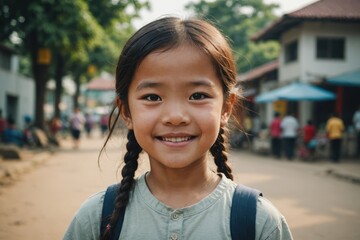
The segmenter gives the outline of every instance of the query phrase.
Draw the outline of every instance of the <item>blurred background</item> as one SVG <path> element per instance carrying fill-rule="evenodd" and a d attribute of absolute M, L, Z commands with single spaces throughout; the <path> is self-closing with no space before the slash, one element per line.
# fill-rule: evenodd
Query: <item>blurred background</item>
<path fill-rule="evenodd" d="M 0 6 L 0 202 L 0 239 L 51 239 L 60 237 L 80 203 L 89 195 L 118 180 L 113 177 L 119 157 L 118 147 L 124 145 L 123 134 L 111 142 L 109 154 L 114 156 L 99 179 L 97 156 L 108 132 L 107 126 L 115 95 L 115 69 L 120 52 L 126 41 L 138 28 L 165 15 L 205 18 L 214 23 L 228 38 L 232 46 L 238 70 L 237 85 L 243 98 L 247 113 L 241 121 L 244 129 L 232 128 L 229 137 L 235 176 L 241 176 L 241 182 L 260 189 L 285 213 L 296 239 L 360 239 L 359 225 L 360 213 L 359 197 L 360 167 L 360 0 L 138 0 L 2 0 Z M 53 145 L 62 150 L 50 156 L 53 161 L 18 185 L 6 187 L 5 181 L 16 179 L 17 174 L 28 171 L 26 162 L 36 158 L 37 166 L 42 153 L 53 150 Z M 279 125 L 290 114 L 298 124 L 291 147 L 292 156 L 287 156 L 287 147 L 274 144 L 286 141 L 283 135 L 274 135 L 272 127 L 275 119 Z M 80 149 L 70 141 L 70 121 L 74 109 L 78 109 L 85 119 L 84 132 Z M 328 127 L 332 115 L 337 116 L 336 121 L 344 126 L 341 136 L 341 147 L 337 151 L 341 158 L 334 162 Z M 293 161 L 283 161 L 282 152 Z M 6 161 L 15 158 L 22 161 Z M 337 176 L 336 180 L 326 177 Z M 25 170 L 20 170 L 20 162 Z"/>

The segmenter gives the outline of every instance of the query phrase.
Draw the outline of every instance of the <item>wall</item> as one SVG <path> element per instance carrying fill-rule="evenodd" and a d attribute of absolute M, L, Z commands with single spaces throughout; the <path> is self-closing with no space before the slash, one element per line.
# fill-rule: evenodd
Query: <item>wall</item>
<path fill-rule="evenodd" d="M 287 83 L 293 82 L 300 79 L 301 73 L 301 64 L 300 60 L 303 54 L 304 53 L 300 50 L 301 48 L 301 40 L 300 38 L 302 30 L 302 26 L 298 26 L 298 27 L 291 29 L 283 34 L 281 37 L 280 42 L 281 46 L 281 50 L 279 58 L 279 83 L 280 85 L 284 85 Z M 286 45 L 295 40 L 299 41 L 298 42 L 298 59 L 295 61 L 287 63 L 285 63 L 285 47 Z"/>
<path fill-rule="evenodd" d="M 317 23 L 304 23 L 301 38 L 301 51 L 303 54 L 301 60 L 301 66 L 302 70 L 301 75 L 301 79 L 305 81 L 312 81 L 317 79 L 320 77 L 329 77 L 360 68 L 360 24 L 348 24 L 315 22 Z M 316 37 L 345 37 L 345 60 L 325 60 L 316 58 Z"/>
<path fill-rule="evenodd" d="M 18 127 L 22 129 L 24 123 L 23 118 L 26 114 L 34 118 L 35 94 L 35 84 L 33 80 L 20 75 L 16 73 L 0 69 L 0 107 L 3 111 L 3 117 L 7 117 L 7 113 L 11 112 L 11 109 L 7 109 L 6 104 L 7 94 L 18 98 L 16 118 L 15 120 Z"/>

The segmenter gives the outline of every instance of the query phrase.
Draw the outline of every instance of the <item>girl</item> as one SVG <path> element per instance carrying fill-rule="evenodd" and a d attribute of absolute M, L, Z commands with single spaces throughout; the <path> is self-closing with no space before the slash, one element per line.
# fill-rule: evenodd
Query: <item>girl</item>
<path fill-rule="evenodd" d="M 101 211 L 104 199 L 104 191 L 94 195 L 83 204 L 66 232 L 64 239 L 109 239 L 118 220 L 120 209 L 126 207 L 124 221 L 119 239 L 137 240 L 148 239 L 231 239 L 229 223 L 231 203 L 236 184 L 232 181 L 233 177 L 226 152 L 226 125 L 231 115 L 236 116 L 241 108 L 233 108 L 238 99 L 234 87 L 236 83 L 236 70 L 231 50 L 226 40 L 215 27 L 202 20 L 183 20 L 171 17 L 166 17 L 155 21 L 143 27 L 132 36 L 124 47 L 118 62 L 116 74 L 116 102 L 119 114 L 128 128 L 127 152 L 124 157 L 121 186 L 117 193 L 115 208 L 103 236 L 100 236 Z M 265 198 L 259 197 L 257 202 L 256 225 L 256 239 L 292 239 L 290 231 L 284 218 Z M 150 171 L 135 180 L 134 175 L 138 165 L 138 156 L 143 151 L 147 153 L 150 163 Z M 213 157 L 217 168 L 217 172 L 210 170 L 208 160 L 210 153 Z"/>

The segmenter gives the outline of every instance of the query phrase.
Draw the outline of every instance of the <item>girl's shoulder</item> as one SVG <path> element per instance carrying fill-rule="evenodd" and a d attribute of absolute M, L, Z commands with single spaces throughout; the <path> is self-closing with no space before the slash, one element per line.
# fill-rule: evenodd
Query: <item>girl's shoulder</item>
<path fill-rule="evenodd" d="M 93 214 L 100 210 L 99 214 L 101 212 L 104 199 L 105 191 L 107 190 L 103 190 L 101 191 L 96 193 L 92 195 L 82 203 L 77 213 L 78 214 Z"/>
<path fill-rule="evenodd" d="M 255 239 L 292 239 L 291 233 L 288 225 L 284 216 L 280 212 L 267 198 L 263 197 L 259 197 L 257 203 L 256 226 L 256 233 L 258 237 Z"/>
<path fill-rule="evenodd" d="M 76 213 L 65 234 L 63 240 L 78 240 L 97 239 L 100 234 L 100 228 L 102 209 L 105 191 L 101 191 L 91 196 L 86 200 L 82 204 Z M 81 236 L 81 238 L 77 237 Z"/>

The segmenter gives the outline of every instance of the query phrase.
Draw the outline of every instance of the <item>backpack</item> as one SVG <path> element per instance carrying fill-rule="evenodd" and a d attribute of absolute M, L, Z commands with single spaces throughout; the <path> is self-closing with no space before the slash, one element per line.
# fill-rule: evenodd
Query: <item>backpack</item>
<path fill-rule="evenodd" d="M 255 229 L 257 198 L 263 194 L 255 189 L 239 184 L 236 188 L 233 197 L 231 209 L 230 224 L 230 228 L 231 232 L 232 240 L 255 240 Z M 100 230 L 100 237 L 104 233 L 109 222 L 109 218 L 113 212 L 116 197 L 120 184 L 115 184 L 108 187 L 105 194 L 102 211 L 102 220 Z M 125 212 L 125 208 L 121 208 L 119 218 L 110 238 L 112 240 L 118 240 L 119 238 L 124 219 Z"/>

